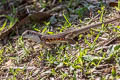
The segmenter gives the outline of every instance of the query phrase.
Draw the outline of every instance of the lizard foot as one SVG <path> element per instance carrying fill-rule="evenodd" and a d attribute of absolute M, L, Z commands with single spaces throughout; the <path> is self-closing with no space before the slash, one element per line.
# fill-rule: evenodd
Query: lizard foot
<path fill-rule="evenodd" d="M 76 44 L 76 41 L 72 39 L 67 39 L 68 41 L 68 43 L 72 44 Z"/>

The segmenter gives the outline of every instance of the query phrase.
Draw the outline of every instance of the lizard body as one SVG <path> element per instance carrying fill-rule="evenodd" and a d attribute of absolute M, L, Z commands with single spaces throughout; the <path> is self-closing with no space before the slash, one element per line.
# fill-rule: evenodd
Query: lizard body
<path fill-rule="evenodd" d="M 49 45 L 49 44 L 64 43 L 69 43 L 73 44 L 77 42 L 76 41 L 72 39 L 74 38 L 80 34 L 81 33 L 88 31 L 89 29 L 98 27 L 103 24 L 108 24 L 109 23 L 120 19 L 120 17 L 113 19 L 103 22 L 98 22 L 98 23 L 86 26 L 79 29 L 74 29 L 70 31 L 63 32 L 58 34 L 52 35 L 44 35 L 38 32 L 30 30 L 27 30 L 22 34 L 23 38 L 28 38 L 36 42 L 40 43 L 44 43 Z"/>

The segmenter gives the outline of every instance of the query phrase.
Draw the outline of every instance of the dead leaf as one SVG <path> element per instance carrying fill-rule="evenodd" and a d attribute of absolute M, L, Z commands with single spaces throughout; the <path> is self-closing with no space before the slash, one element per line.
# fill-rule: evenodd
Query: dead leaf
<path fill-rule="evenodd" d="M 14 26 L 9 29 L 5 30 L 0 33 L 0 39 L 3 39 L 13 31 L 15 31 L 15 30 L 20 28 L 22 25 L 27 24 L 30 22 L 35 22 L 40 23 L 50 17 L 50 14 L 49 13 L 41 12 L 36 12 L 38 13 L 33 13 L 33 14 L 24 18 L 18 22 L 17 22 L 13 25 Z"/>
<path fill-rule="evenodd" d="M 47 19 L 51 16 L 49 13 L 41 12 L 36 12 L 38 13 L 34 13 L 31 15 L 29 17 L 31 21 L 40 23 L 41 22 Z"/>

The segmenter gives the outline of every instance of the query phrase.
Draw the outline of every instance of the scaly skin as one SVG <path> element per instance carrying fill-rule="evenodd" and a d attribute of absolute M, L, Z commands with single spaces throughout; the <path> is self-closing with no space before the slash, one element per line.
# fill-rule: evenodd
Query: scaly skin
<path fill-rule="evenodd" d="M 81 28 L 79 29 L 74 29 L 70 31 L 63 32 L 58 34 L 52 35 L 45 35 L 38 33 L 40 32 L 31 31 L 33 30 L 28 30 L 26 31 L 22 34 L 23 38 L 28 38 L 36 42 L 41 43 L 45 43 L 43 44 L 48 45 L 60 43 L 68 43 L 72 44 L 76 43 L 76 41 L 72 39 L 74 38 L 80 34 L 81 33 L 88 31 L 89 29 L 98 27 L 103 24 L 108 24 L 109 23 L 120 19 L 120 17 L 113 19 L 103 22 L 99 22 L 96 24 L 89 25 Z"/>

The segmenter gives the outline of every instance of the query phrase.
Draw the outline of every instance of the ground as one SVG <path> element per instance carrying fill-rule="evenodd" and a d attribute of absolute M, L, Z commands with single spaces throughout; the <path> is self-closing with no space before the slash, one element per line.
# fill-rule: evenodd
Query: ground
<path fill-rule="evenodd" d="M 120 79 L 120 47 L 119 40 L 120 42 L 119 33 L 119 20 L 110 23 L 105 25 L 104 24 L 97 28 L 91 29 L 84 33 L 77 36 L 76 44 L 72 45 L 70 44 L 58 43 L 54 45 L 54 49 L 48 49 L 43 45 L 27 39 L 23 39 L 21 35 L 25 30 L 32 30 L 37 31 L 43 34 L 47 34 L 51 35 L 56 34 L 67 31 L 73 30 L 73 28 L 77 28 L 86 27 L 86 25 L 96 24 L 98 22 L 106 21 L 114 18 L 119 17 L 119 11 L 117 5 L 115 8 L 107 3 L 97 1 L 93 4 L 88 1 L 90 0 L 58 0 L 60 1 L 54 0 L 49 1 L 45 0 L 35 1 L 30 0 L 28 1 L 24 0 L 18 1 L 20 0 L 13 1 L 15 0 L 10 0 L 6 1 L 2 0 L 4 1 L 0 1 L 0 21 L 1 25 L 0 32 L 1 30 L 0 37 L 1 41 L 0 50 L 0 79 L 3 80 L 90 80 L 109 80 L 116 79 L 116 80 Z M 31 13 L 26 12 L 26 8 Z M 38 12 L 35 15 L 34 12 Z M 116 1 L 114 5 L 116 5 Z M 25 12 L 23 11 L 25 8 Z"/>

